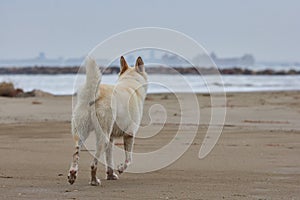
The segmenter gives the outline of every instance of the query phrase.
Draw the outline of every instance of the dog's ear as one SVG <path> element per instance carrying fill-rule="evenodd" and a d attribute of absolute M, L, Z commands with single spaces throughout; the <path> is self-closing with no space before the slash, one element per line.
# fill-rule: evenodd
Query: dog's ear
<path fill-rule="evenodd" d="M 136 71 L 140 73 L 145 71 L 144 68 L 144 63 L 141 57 L 139 56 L 136 61 L 135 67 Z"/>
<path fill-rule="evenodd" d="M 128 68 L 128 65 L 124 57 L 122 56 L 121 55 L 120 62 L 120 68 L 121 66 L 120 71 L 120 75 L 124 73 Z"/>

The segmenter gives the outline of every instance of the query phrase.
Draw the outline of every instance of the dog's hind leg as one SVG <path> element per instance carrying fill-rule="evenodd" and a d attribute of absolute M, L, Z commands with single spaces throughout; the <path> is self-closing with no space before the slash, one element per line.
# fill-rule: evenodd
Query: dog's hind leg
<path fill-rule="evenodd" d="M 91 178 L 90 185 L 95 186 L 101 185 L 101 182 L 99 178 L 97 178 L 97 169 L 98 161 L 106 148 L 108 142 L 106 142 L 106 138 L 103 133 L 95 131 L 96 137 L 96 152 L 93 159 L 91 163 Z"/>
<path fill-rule="evenodd" d="M 109 145 L 109 140 L 106 133 L 107 133 L 107 131 L 104 127 L 104 131 L 102 128 L 99 123 L 96 116 L 92 119 L 94 120 L 93 122 L 95 130 L 96 140 L 96 152 L 94 156 L 94 158 L 91 164 L 91 178 L 90 185 L 95 186 L 97 186 L 101 184 L 100 179 L 98 179 L 96 175 L 97 171 L 97 165 L 101 155 L 103 155 Z"/>
<path fill-rule="evenodd" d="M 95 186 L 97 186 L 101 184 L 100 179 L 98 179 L 96 175 L 97 171 L 97 169 L 98 159 L 96 158 L 94 158 L 91 164 L 91 178 L 90 185 Z"/>
<path fill-rule="evenodd" d="M 72 161 L 70 169 L 69 168 L 68 181 L 71 185 L 72 184 L 74 183 L 77 177 L 78 173 L 79 157 L 80 151 L 82 147 L 84 142 L 88 136 L 89 135 L 89 131 L 88 126 L 75 126 L 75 121 L 73 121 L 72 124 L 72 128 L 73 138 L 75 142 L 75 152 L 74 152 Z M 77 128 L 80 127 L 79 129 Z"/>
<path fill-rule="evenodd" d="M 113 156 L 112 154 L 114 142 L 113 140 L 114 140 L 112 136 L 111 135 L 110 140 L 108 146 L 106 150 L 106 160 L 107 170 L 106 175 L 107 173 L 106 179 L 109 180 L 117 180 L 118 178 L 118 176 L 114 173 L 113 168 L 114 170 Z"/>
<path fill-rule="evenodd" d="M 134 137 L 131 135 L 127 134 L 123 136 L 124 145 L 125 155 L 125 162 L 120 164 L 118 167 L 118 171 L 120 174 L 124 172 L 130 164 L 132 161 L 132 153 L 134 141 Z"/>
<path fill-rule="evenodd" d="M 82 146 L 82 141 L 78 138 L 77 134 L 75 137 L 74 135 L 75 145 L 75 151 L 73 155 L 73 159 L 71 165 L 68 176 L 68 182 L 71 184 L 73 184 L 75 181 L 77 177 L 78 170 L 79 156 L 80 150 Z"/>

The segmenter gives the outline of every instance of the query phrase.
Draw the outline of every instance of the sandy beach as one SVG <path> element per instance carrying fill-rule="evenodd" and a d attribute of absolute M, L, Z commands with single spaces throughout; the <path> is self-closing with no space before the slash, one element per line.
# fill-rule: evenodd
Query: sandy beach
<path fill-rule="evenodd" d="M 209 123 L 211 107 L 209 95 L 198 94 L 201 111 L 201 121 L 197 136 L 188 150 L 181 158 L 171 165 L 158 171 L 141 174 L 127 173 L 120 175 L 120 179 L 116 181 L 106 181 L 104 166 L 99 166 L 98 174 L 102 182 L 102 186 L 94 187 L 89 185 L 91 155 L 86 151 L 81 152 L 79 175 L 74 185 L 70 185 L 67 181 L 67 175 L 73 151 L 73 142 L 70 131 L 70 122 L 72 107 L 72 96 L 17 98 L 8 98 L 0 97 L 0 199 L 261 199 L 300 199 L 300 92 L 263 92 L 241 93 L 227 93 L 227 114 L 223 132 L 217 144 L 211 153 L 203 159 L 198 159 L 198 153 Z M 149 121 L 148 111 L 153 104 L 160 104 L 164 106 L 168 114 L 167 122 L 161 131 L 155 137 L 147 139 L 137 139 L 134 148 L 135 152 L 147 152 L 152 151 L 169 142 L 172 138 L 180 120 L 180 112 L 176 98 L 170 94 L 150 94 L 146 99 L 143 123 Z"/>

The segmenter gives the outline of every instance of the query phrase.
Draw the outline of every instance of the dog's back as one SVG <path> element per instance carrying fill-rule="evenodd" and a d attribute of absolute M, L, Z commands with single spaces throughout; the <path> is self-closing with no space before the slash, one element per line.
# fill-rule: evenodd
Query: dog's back
<path fill-rule="evenodd" d="M 121 71 L 120 75 L 116 85 L 109 85 L 101 84 L 98 91 L 99 96 L 96 102 L 96 106 L 97 114 L 101 117 L 105 117 L 110 112 L 112 113 L 114 122 L 114 130 L 110 131 L 113 136 L 122 136 L 123 133 L 131 134 L 135 134 L 137 131 L 142 117 L 144 100 L 145 100 L 147 89 L 147 75 L 145 71 L 136 67 L 130 67 L 122 66 L 126 68 Z"/>

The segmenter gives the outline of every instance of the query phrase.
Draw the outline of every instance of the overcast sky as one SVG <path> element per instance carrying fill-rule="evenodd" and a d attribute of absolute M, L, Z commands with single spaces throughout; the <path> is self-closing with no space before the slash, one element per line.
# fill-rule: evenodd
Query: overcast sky
<path fill-rule="evenodd" d="M 132 28 L 150 26 L 170 28 L 184 33 L 192 37 L 205 47 L 209 52 L 213 51 L 221 57 L 240 56 L 245 53 L 252 53 L 257 60 L 272 61 L 300 61 L 300 1 L 294 0 L 248 0 L 221 0 L 217 1 L 185 0 L 178 1 L 172 0 L 131 0 L 127 1 L 67 0 L 0 0 L 0 59 L 19 58 L 29 58 L 34 57 L 41 51 L 45 52 L 48 57 L 79 57 L 85 55 L 97 44 L 113 34 Z"/>

